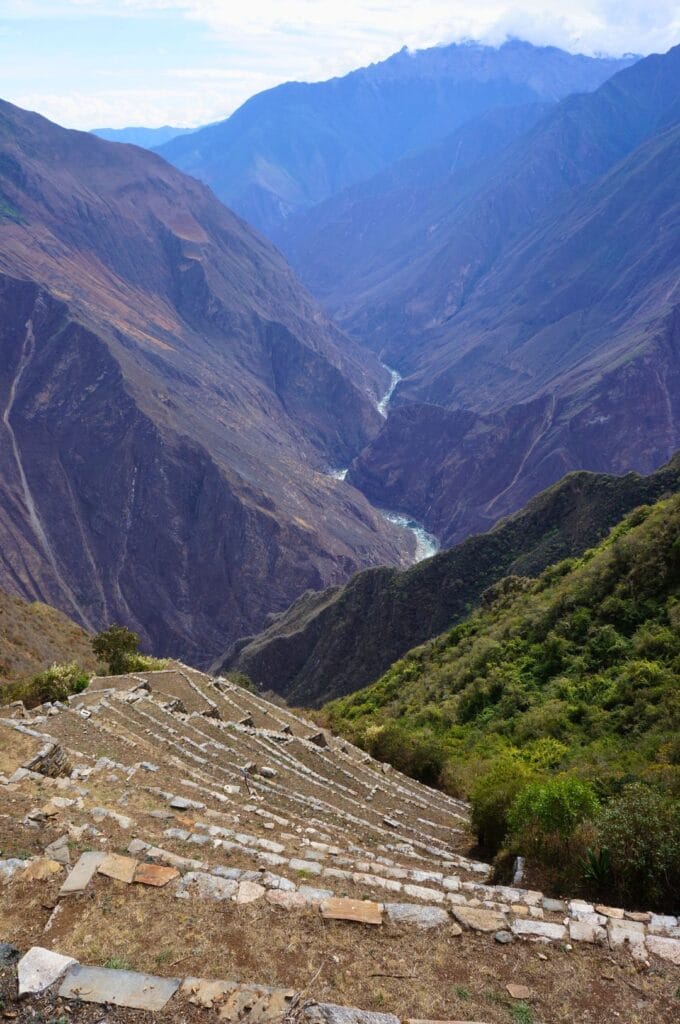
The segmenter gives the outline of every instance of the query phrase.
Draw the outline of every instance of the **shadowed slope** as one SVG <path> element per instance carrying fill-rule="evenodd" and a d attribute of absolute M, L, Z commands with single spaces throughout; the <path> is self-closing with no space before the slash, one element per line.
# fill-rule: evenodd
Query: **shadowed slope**
<path fill-rule="evenodd" d="M 206 187 L 182 175 L 152 153 L 65 130 L 7 104 L 0 105 L 0 336 L 2 429 L 6 443 L 1 446 L 0 582 L 23 597 L 45 599 L 91 627 L 119 619 L 140 631 L 148 647 L 189 654 L 202 664 L 232 639 L 307 588 L 344 579 L 356 566 L 405 558 L 403 534 L 386 524 L 357 493 L 341 488 L 324 474 L 327 466 L 347 463 L 377 431 L 382 421 L 374 405 L 388 377 L 377 361 L 356 349 L 323 316 L 274 249 L 216 201 Z"/>

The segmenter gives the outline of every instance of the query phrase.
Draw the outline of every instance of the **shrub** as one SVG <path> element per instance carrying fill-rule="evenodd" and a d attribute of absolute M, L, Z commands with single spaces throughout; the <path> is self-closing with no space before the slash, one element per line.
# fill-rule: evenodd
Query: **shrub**
<path fill-rule="evenodd" d="M 149 655 L 136 653 L 129 656 L 126 662 L 126 672 L 156 671 L 167 667 L 168 663 L 167 659 L 159 659 Z"/>
<path fill-rule="evenodd" d="M 161 669 L 167 665 L 167 661 L 139 653 L 139 636 L 125 627 L 114 624 L 106 630 L 99 633 L 92 639 L 92 647 L 96 656 L 106 662 L 110 674 L 118 675 L 136 671 L 151 671 Z"/>
<path fill-rule="evenodd" d="M 65 701 L 70 694 L 82 692 L 89 684 L 89 676 L 75 663 L 60 665 L 54 664 L 48 669 L 28 679 L 10 685 L 2 689 L 0 704 L 7 704 L 20 699 L 28 709 L 33 708 L 43 703 L 58 700 Z"/>
<path fill-rule="evenodd" d="M 508 830 L 508 812 L 518 794 L 535 776 L 535 769 L 525 762 L 518 760 L 509 753 L 492 762 L 491 767 L 475 782 L 471 792 L 472 823 L 477 832 L 480 848 L 491 857 L 500 849 Z"/>
<path fill-rule="evenodd" d="M 610 897 L 628 906 L 640 906 L 643 910 L 652 908 L 674 912 L 680 911 L 680 801 L 671 799 L 641 782 L 626 786 L 620 796 L 612 800 L 603 808 L 596 821 L 599 853 L 606 850 L 610 869 Z"/>
<path fill-rule="evenodd" d="M 125 627 L 114 624 L 107 629 L 98 633 L 92 640 L 92 648 L 96 657 L 107 663 L 110 673 L 116 675 L 129 671 L 129 666 L 132 656 L 138 654 L 139 642 L 139 636 Z"/>
<path fill-rule="evenodd" d="M 556 835 L 565 840 L 569 839 L 582 822 L 595 816 L 599 808 L 599 802 L 594 789 L 590 784 L 574 777 L 558 777 L 547 781 L 529 784 L 517 796 L 508 813 L 509 832 L 516 839 L 527 833 L 532 834 L 540 845 L 541 839 Z"/>
<path fill-rule="evenodd" d="M 385 725 L 370 727 L 363 736 L 363 746 L 378 760 L 388 762 L 398 769 L 427 784 L 436 785 L 445 766 L 447 754 L 443 742 L 428 730 L 417 733 L 409 730 L 398 722 L 391 722 Z"/>

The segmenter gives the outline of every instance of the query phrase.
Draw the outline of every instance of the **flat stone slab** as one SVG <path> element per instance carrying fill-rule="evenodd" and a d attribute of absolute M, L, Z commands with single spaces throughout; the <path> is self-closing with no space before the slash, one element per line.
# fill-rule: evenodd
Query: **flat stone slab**
<path fill-rule="evenodd" d="M 84 852 L 80 857 L 64 882 L 59 892 L 59 897 L 75 894 L 84 891 L 106 856 L 102 851 Z"/>
<path fill-rule="evenodd" d="M 620 908 L 614 908 L 606 905 L 599 904 L 594 907 L 596 912 L 608 918 L 617 919 L 624 919 L 624 910 Z"/>
<path fill-rule="evenodd" d="M 180 876 L 180 872 L 176 868 L 153 864 L 143 863 L 139 863 L 136 868 L 134 875 L 134 882 L 155 887 L 162 887 Z"/>
<path fill-rule="evenodd" d="M 218 1011 L 218 1019 L 233 1024 L 242 1020 L 247 1020 L 249 1024 L 265 1024 L 282 1021 L 289 1012 L 296 990 L 272 989 L 261 986 L 237 986 Z"/>
<path fill-rule="evenodd" d="M 236 903 L 241 905 L 251 903 L 265 896 L 266 891 L 265 887 L 254 881 L 245 880 L 239 882 L 238 889 L 233 898 Z"/>
<path fill-rule="evenodd" d="M 107 854 L 104 859 L 97 869 L 98 873 L 116 880 L 129 884 L 133 881 L 138 864 L 136 859 L 117 854 Z"/>
<path fill-rule="evenodd" d="M 426 930 L 450 923 L 454 934 L 461 934 L 462 930 L 459 926 L 450 921 L 448 913 L 442 908 L 425 905 L 402 903 L 386 903 L 385 908 L 388 917 L 393 923 L 409 925 Z"/>
<path fill-rule="evenodd" d="M 315 1003 L 304 1008 L 303 1015 L 304 1019 L 311 1024 L 400 1024 L 399 1018 L 391 1014 L 366 1011 L 360 1009 L 332 1004 L 323 1004 Z"/>
<path fill-rule="evenodd" d="M 60 979 L 70 967 L 77 964 L 76 959 L 39 947 L 32 947 L 18 963 L 18 991 L 20 996 L 26 994 L 35 994 L 43 992 Z"/>
<path fill-rule="evenodd" d="M 451 912 L 461 924 L 473 930 L 485 932 L 494 932 L 507 929 L 507 918 L 502 914 L 488 909 L 454 905 Z"/>
<path fill-rule="evenodd" d="M 567 932 L 565 926 L 560 924 L 530 919 L 517 919 L 511 923 L 511 931 L 516 935 L 522 938 L 531 939 L 546 939 L 552 941 L 561 941 L 565 939 Z"/>
<path fill-rule="evenodd" d="M 320 911 L 323 918 L 352 921 L 372 925 L 382 925 L 382 904 L 373 901 L 334 897 L 323 901 L 320 905 Z"/>
<path fill-rule="evenodd" d="M 646 941 L 648 951 L 676 965 L 680 966 L 680 939 L 664 937 L 655 935 L 648 935 Z"/>
<path fill-rule="evenodd" d="M 135 972 L 77 965 L 70 969 L 59 990 L 59 997 L 64 998 L 152 1011 L 162 1010 L 168 1001 L 179 988 L 180 978 L 165 978 Z"/>
<path fill-rule="evenodd" d="M 506 985 L 506 990 L 512 999 L 528 1001 L 533 999 L 534 995 L 532 991 L 528 986 L 520 984 L 510 983 Z"/>

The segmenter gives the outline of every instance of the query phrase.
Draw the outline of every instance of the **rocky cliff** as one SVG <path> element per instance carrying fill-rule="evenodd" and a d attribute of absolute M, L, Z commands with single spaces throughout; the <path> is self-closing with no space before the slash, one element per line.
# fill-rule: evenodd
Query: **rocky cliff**
<path fill-rule="evenodd" d="M 408 558 L 408 541 L 371 509 L 361 496 L 326 476 L 327 467 L 347 463 L 378 431 L 382 421 L 374 405 L 389 377 L 375 358 L 360 351 L 328 323 L 277 252 L 216 200 L 206 187 L 184 176 L 154 154 L 64 129 L 4 103 L 0 107 L 0 434 L 0 584 L 15 594 L 52 603 L 89 628 L 118 619 L 141 632 L 145 646 L 205 662 L 237 636 L 261 626 L 268 612 L 283 608 L 304 589 L 341 581 L 358 567 Z"/>

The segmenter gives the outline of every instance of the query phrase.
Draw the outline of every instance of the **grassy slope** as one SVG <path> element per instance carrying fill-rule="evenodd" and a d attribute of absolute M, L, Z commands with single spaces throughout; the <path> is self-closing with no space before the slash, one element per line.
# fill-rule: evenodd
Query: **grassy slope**
<path fill-rule="evenodd" d="M 536 580 L 514 577 L 495 586 L 479 610 L 455 628 L 409 653 L 371 687 L 326 706 L 331 727 L 358 740 L 372 751 L 424 777 L 466 792 L 487 764 L 505 750 L 517 750 L 551 770 L 572 770 L 592 780 L 606 797 L 635 777 L 652 777 L 680 793 L 680 494 L 630 513 L 597 548 L 545 570 Z"/>
<path fill-rule="evenodd" d="M 88 634 L 59 611 L 39 602 L 29 603 L 19 598 L 0 591 L 0 684 L 38 673 L 54 663 L 77 662 L 86 670 L 95 670 L 96 664 Z"/>

